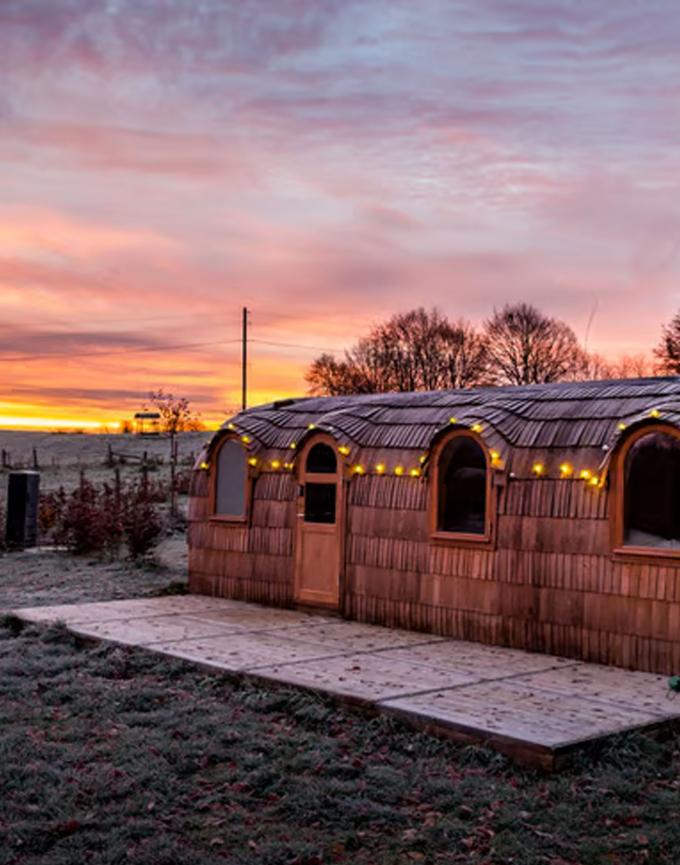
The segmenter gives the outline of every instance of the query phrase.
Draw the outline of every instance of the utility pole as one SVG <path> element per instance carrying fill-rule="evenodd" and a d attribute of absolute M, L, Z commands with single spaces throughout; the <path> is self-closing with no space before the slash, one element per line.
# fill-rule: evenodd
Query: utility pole
<path fill-rule="evenodd" d="M 248 309 L 244 306 L 242 310 L 242 408 L 244 411 L 247 407 L 247 351 L 248 329 Z"/>

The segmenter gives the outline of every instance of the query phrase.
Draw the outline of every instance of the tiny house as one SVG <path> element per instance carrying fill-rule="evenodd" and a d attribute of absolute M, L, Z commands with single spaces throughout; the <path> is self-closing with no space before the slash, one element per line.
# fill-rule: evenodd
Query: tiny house
<path fill-rule="evenodd" d="M 667 674 L 680 671 L 680 378 L 648 379 L 286 400 L 241 412 L 223 426 L 199 458 L 193 474 L 189 506 L 189 572 L 192 591 L 279 606 L 306 605 L 353 619 Z"/>

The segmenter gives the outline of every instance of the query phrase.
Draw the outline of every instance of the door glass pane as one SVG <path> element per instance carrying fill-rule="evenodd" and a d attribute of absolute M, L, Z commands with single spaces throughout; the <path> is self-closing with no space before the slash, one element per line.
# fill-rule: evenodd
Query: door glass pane
<path fill-rule="evenodd" d="M 307 482 L 305 486 L 304 496 L 305 500 L 305 522 L 312 523 L 326 523 L 331 524 L 335 523 L 336 513 L 336 484 L 312 483 Z"/>

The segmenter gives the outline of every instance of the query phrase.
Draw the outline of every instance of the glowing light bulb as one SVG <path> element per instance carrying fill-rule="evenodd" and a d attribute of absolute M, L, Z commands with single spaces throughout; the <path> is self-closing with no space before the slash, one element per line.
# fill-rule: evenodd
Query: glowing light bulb
<path fill-rule="evenodd" d="M 560 465 L 560 470 L 561 476 L 565 478 L 570 477 L 573 473 L 573 468 L 570 464 L 565 462 Z"/>
<path fill-rule="evenodd" d="M 289 448 L 292 449 L 296 449 L 297 445 L 294 441 L 289 444 Z"/>
<path fill-rule="evenodd" d="M 308 425 L 308 429 L 311 430 L 316 429 L 316 424 L 312 423 L 311 423 L 309 424 Z"/>
<path fill-rule="evenodd" d="M 236 428 L 234 423 L 230 422 L 227 424 L 227 428 L 231 430 L 233 430 Z"/>
<path fill-rule="evenodd" d="M 654 409 L 650 412 L 650 416 L 655 419 L 661 417 L 661 413 L 659 409 Z"/>
<path fill-rule="evenodd" d="M 421 472 L 419 468 L 412 468 L 409 473 L 411 477 L 415 478 L 420 477 Z"/>
<path fill-rule="evenodd" d="M 599 484 L 599 479 L 597 476 L 593 476 L 588 481 L 589 485 L 594 486 L 598 486 Z"/>
<path fill-rule="evenodd" d="M 252 457 L 248 459 L 248 464 L 253 467 L 257 466 L 258 462 L 257 458 L 253 457 Z"/>
<path fill-rule="evenodd" d="M 251 442 L 251 438 L 247 435 L 242 435 L 241 437 L 241 441 L 246 444 L 250 443 Z"/>
<path fill-rule="evenodd" d="M 627 426 L 624 422 L 620 422 L 617 427 L 619 431 L 623 431 L 626 430 Z"/>
<path fill-rule="evenodd" d="M 449 422 L 451 424 L 455 424 L 457 423 L 457 419 L 454 417 L 450 417 Z"/>
<path fill-rule="evenodd" d="M 481 433 L 483 430 L 482 424 L 478 423 L 474 423 L 471 428 L 473 432 L 477 433 Z"/>
<path fill-rule="evenodd" d="M 398 476 L 402 476 L 404 474 L 404 470 L 403 466 L 397 465 L 394 470 L 394 474 Z"/>
<path fill-rule="evenodd" d="M 271 461 L 270 465 L 271 465 L 272 469 L 277 470 L 281 467 L 281 462 L 276 459 Z"/>
<path fill-rule="evenodd" d="M 352 472 L 358 475 L 362 475 L 366 472 L 363 466 L 359 464 L 352 466 Z"/>
<path fill-rule="evenodd" d="M 203 470 L 208 470 L 209 468 L 210 467 L 208 462 L 203 461 L 203 462 L 200 463 L 200 469 Z"/>
<path fill-rule="evenodd" d="M 384 474 L 386 470 L 386 467 L 384 463 L 380 463 L 375 466 L 375 470 L 377 474 Z"/>
<path fill-rule="evenodd" d="M 587 469 L 580 470 L 579 477 L 584 480 L 589 481 L 590 481 L 592 477 L 593 476 L 591 471 Z"/>
<path fill-rule="evenodd" d="M 533 473 L 537 476 L 542 476 L 545 471 L 545 467 L 543 463 L 538 462 L 533 465 L 532 469 Z"/>
<path fill-rule="evenodd" d="M 338 451 L 344 456 L 345 456 L 349 455 L 350 451 L 350 447 L 346 445 L 342 445 L 338 447 Z"/>
<path fill-rule="evenodd" d="M 496 461 L 500 459 L 500 453 L 496 450 L 491 450 L 490 454 L 491 460 Z"/>
<path fill-rule="evenodd" d="M 289 470 L 291 470 L 293 467 L 293 463 L 289 462 L 285 462 L 287 463 L 284 463 L 284 469 Z"/>
<path fill-rule="evenodd" d="M 426 454 L 424 454 L 420 456 L 419 461 L 421 464 L 421 465 L 425 463 L 428 457 L 428 455 Z"/>

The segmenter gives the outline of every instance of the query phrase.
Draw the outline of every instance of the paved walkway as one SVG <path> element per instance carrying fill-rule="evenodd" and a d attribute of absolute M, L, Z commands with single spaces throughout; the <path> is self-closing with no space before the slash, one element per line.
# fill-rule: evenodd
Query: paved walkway
<path fill-rule="evenodd" d="M 397 716 L 433 731 L 486 744 L 528 762 L 553 767 L 576 748 L 589 741 L 630 729 L 655 727 L 680 717 L 680 700 L 668 700 L 665 677 L 579 662 L 558 657 L 446 639 L 427 634 L 384 628 L 315 615 L 202 596 L 192 595 L 18 609 L 13 612 L 31 622 L 63 621 L 75 634 L 145 648 L 230 673 L 306 688 Z"/>

